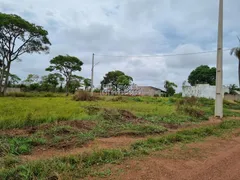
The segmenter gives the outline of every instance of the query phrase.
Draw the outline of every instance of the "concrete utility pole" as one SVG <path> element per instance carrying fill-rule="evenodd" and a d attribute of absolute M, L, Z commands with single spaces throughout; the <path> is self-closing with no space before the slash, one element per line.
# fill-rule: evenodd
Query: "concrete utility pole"
<path fill-rule="evenodd" d="M 223 0 L 219 0 L 219 14 L 218 31 L 218 38 L 217 55 L 217 60 L 216 85 L 216 92 L 215 109 L 215 116 L 221 118 L 223 117 L 223 89 L 222 91 L 223 83 L 222 65 L 223 48 L 222 50 L 223 42 Z"/>
<path fill-rule="evenodd" d="M 93 96 L 93 85 L 94 71 L 94 52 L 92 55 L 92 63 L 91 76 L 91 96 Z"/>

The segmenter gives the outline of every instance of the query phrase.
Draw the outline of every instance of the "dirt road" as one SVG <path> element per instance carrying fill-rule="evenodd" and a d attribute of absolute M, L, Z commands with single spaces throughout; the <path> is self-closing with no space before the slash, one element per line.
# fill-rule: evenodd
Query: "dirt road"
<path fill-rule="evenodd" d="M 171 150 L 156 153 L 150 157 L 140 158 L 137 160 L 129 160 L 120 165 L 112 165 L 108 167 L 104 167 L 111 169 L 112 175 L 105 179 L 138 180 L 240 180 L 240 136 L 235 137 L 228 138 L 224 140 L 215 138 L 213 139 L 209 139 L 204 142 L 191 144 L 186 146 L 180 146 Z M 94 179 L 100 179 L 99 178 L 92 178 Z"/>

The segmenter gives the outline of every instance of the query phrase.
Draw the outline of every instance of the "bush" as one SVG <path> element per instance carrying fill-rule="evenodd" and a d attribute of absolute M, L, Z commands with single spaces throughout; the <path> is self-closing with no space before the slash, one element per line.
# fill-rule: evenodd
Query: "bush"
<path fill-rule="evenodd" d="M 73 99 L 73 100 L 78 101 L 91 101 L 100 100 L 100 98 L 96 96 L 91 96 L 91 94 L 89 92 L 85 91 L 78 91 L 74 94 Z"/>
<path fill-rule="evenodd" d="M 154 97 L 159 97 L 159 94 L 154 94 Z"/>

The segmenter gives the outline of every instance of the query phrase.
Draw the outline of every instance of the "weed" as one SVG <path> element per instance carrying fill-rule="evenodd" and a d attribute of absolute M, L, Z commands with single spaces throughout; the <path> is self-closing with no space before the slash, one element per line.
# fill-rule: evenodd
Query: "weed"
<path fill-rule="evenodd" d="M 4 156 L 7 154 L 19 155 L 20 154 L 28 154 L 30 153 L 33 146 L 36 146 L 45 143 L 45 141 L 40 138 L 36 138 L 20 137 L 9 137 L 1 136 L 0 139 L 0 157 Z"/>

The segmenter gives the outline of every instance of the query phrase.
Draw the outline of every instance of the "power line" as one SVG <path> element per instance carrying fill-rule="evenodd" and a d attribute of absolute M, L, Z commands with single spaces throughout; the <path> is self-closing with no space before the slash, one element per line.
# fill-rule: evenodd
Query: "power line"
<path fill-rule="evenodd" d="M 95 56 L 104 57 L 147 57 L 145 58 L 150 57 L 162 57 L 177 56 L 193 55 L 202 54 L 206 54 L 210 53 L 217 52 L 217 50 L 213 50 L 209 51 L 205 51 L 199 52 L 187 53 L 171 54 L 154 55 L 141 55 L 143 56 L 137 55 L 109 55 L 95 54 Z M 230 49 L 225 49 L 222 51 L 228 51 L 232 49 Z"/>

